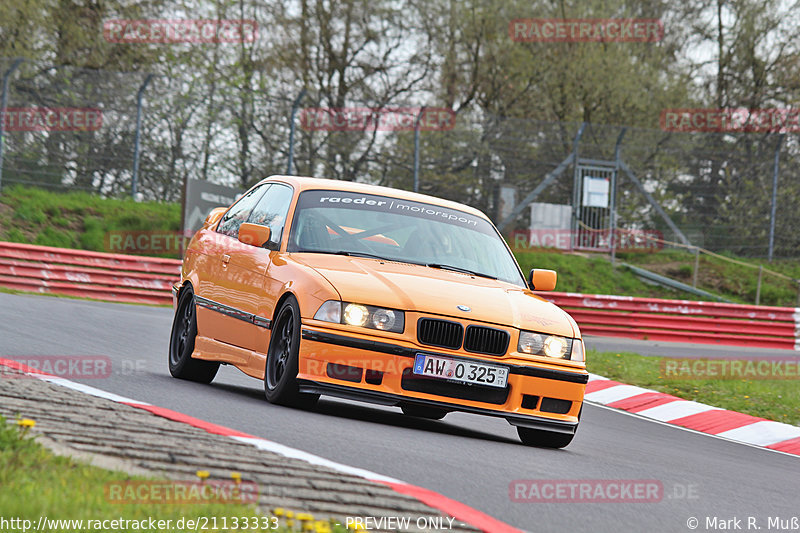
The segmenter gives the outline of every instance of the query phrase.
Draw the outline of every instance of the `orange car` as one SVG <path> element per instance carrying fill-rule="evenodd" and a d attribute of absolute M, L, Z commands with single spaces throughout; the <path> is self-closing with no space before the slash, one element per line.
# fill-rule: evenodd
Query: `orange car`
<path fill-rule="evenodd" d="M 524 444 L 561 448 L 571 442 L 579 421 L 587 379 L 584 350 L 578 326 L 567 313 L 535 295 L 532 290 L 553 290 L 557 277 L 554 271 L 534 269 L 526 279 L 504 240 L 483 212 L 463 205 L 423 195 L 393 189 L 341 181 L 275 175 L 258 183 L 229 208 L 214 208 L 188 246 L 183 261 L 181 281 L 173 287 L 175 314 L 169 349 L 169 370 L 174 377 L 210 383 L 221 363 L 232 364 L 250 376 L 264 380 L 266 397 L 273 403 L 312 406 L 322 394 L 400 407 L 407 415 L 439 419 L 453 410 L 502 417 L 515 426 Z"/>

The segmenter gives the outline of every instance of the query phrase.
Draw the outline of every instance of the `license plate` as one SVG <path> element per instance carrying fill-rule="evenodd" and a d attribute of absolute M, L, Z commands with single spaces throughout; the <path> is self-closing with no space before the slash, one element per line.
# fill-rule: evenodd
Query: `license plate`
<path fill-rule="evenodd" d="M 507 386 L 508 368 L 500 366 L 454 359 L 426 354 L 416 354 L 413 373 L 418 375 L 473 384 L 503 388 Z"/>

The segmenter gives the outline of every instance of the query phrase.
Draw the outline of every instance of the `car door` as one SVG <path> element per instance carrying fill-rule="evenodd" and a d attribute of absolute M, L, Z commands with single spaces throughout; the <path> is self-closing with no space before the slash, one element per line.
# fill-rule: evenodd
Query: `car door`
<path fill-rule="evenodd" d="M 244 364 L 252 370 L 263 370 L 264 362 L 263 354 L 267 351 L 271 321 L 276 303 L 283 285 L 282 281 L 274 279 L 270 276 L 274 259 L 278 253 L 285 223 L 293 195 L 293 189 L 287 185 L 279 183 L 271 183 L 245 221 L 270 227 L 271 233 L 270 242 L 262 246 L 249 245 L 237 241 L 231 245 L 230 260 L 224 268 L 224 290 L 222 303 L 249 319 L 240 319 L 235 332 L 231 330 L 227 335 L 236 337 L 224 341 L 247 349 L 262 355 Z"/>
<path fill-rule="evenodd" d="M 205 278 L 196 289 L 198 328 L 199 334 L 206 337 L 244 348 L 246 343 L 242 341 L 250 334 L 249 328 L 245 327 L 248 318 L 239 310 L 229 305 L 231 297 L 229 265 L 232 258 L 244 245 L 238 242 L 238 230 L 240 225 L 247 220 L 252 211 L 267 189 L 269 184 L 262 184 L 253 188 L 232 205 L 221 219 L 214 232 L 209 232 L 208 238 L 213 240 L 213 249 L 206 261 Z"/>

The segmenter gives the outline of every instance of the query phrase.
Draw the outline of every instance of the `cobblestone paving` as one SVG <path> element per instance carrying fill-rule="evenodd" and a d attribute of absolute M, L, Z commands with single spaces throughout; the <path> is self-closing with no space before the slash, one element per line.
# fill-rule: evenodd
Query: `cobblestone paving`
<path fill-rule="evenodd" d="M 136 474 L 144 473 L 176 480 L 193 481 L 198 470 L 208 470 L 211 479 L 230 480 L 232 471 L 241 472 L 243 481 L 259 483 L 258 508 L 265 514 L 277 507 L 312 513 L 319 518 L 332 517 L 344 523 L 345 517 L 410 517 L 413 529 L 407 531 L 421 531 L 414 525 L 419 517 L 443 517 L 441 512 L 381 484 L 264 450 L 179 422 L 160 417 L 143 410 L 80 392 L 24 375 L 13 377 L 6 368 L 0 383 L 0 414 L 12 421 L 19 416 L 36 420 L 34 434 L 43 436 L 42 443 L 58 453 L 66 453 L 101 466 L 111 466 Z M 454 519 L 452 532 L 478 531 Z"/>

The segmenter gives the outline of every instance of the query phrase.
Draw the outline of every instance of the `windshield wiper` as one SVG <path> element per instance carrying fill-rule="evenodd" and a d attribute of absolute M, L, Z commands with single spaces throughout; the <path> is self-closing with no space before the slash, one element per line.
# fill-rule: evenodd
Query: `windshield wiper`
<path fill-rule="evenodd" d="M 342 255 L 352 257 L 357 257 L 370 258 L 385 261 L 395 261 L 392 259 L 373 254 L 363 252 L 347 251 L 337 251 L 335 252 L 325 252 L 337 255 Z"/>
<path fill-rule="evenodd" d="M 454 266 L 444 264 L 432 263 L 427 263 L 426 266 L 439 269 L 452 271 L 465 274 L 496 280 L 498 278 L 494 276 L 488 274 L 477 272 L 470 270 Z"/>

